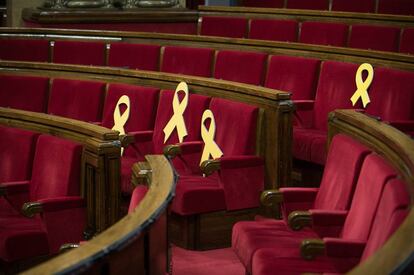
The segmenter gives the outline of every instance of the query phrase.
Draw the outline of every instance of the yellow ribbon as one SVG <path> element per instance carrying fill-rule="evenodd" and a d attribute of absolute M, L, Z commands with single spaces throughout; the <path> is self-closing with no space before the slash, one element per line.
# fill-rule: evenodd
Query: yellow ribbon
<path fill-rule="evenodd" d="M 201 128 L 201 135 L 204 142 L 204 148 L 201 159 L 200 164 L 204 161 L 209 159 L 210 155 L 214 158 L 213 159 L 221 157 L 224 154 L 214 140 L 216 127 L 214 116 L 211 110 L 207 109 L 208 110 L 205 110 L 202 117 Z M 209 130 L 205 127 L 204 123 L 207 119 L 211 119 Z"/>
<path fill-rule="evenodd" d="M 119 131 L 120 135 L 125 135 L 125 131 L 124 127 L 129 118 L 130 112 L 130 100 L 128 96 L 124 95 L 119 98 L 119 99 L 114 110 L 113 116 L 114 120 L 114 125 L 111 130 L 114 130 Z M 127 107 L 125 111 L 121 114 L 120 105 L 124 103 Z M 123 154 L 124 148 L 121 148 L 121 157 Z"/>
<path fill-rule="evenodd" d="M 357 101 L 361 98 L 364 109 L 369 102 L 370 104 L 370 99 L 367 91 L 372 82 L 374 75 L 374 70 L 371 64 L 366 63 L 362 63 L 364 64 L 360 65 L 356 73 L 355 79 L 357 88 L 356 92 L 353 95 L 350 100 L 351 100 L 353 106 L 355 105 Z M 368 72 L 368 75 L 364 82 L 362 79 L 362 74 L 364 70 Z"/>
<path fill-rule="evenodd" d="M 188 104 L 188 97 L 189 93 L 187 84 L 184 82 L 180 82 L 176 88 L 173 100 L 173 115 L 169 121 L 164 128 L 163 131 L 165 135 L 164 140 L 164 144 L 168 139 L 175 128 L 177 128 L 178 138 L 179 138 L 179 142 L 183 142 L 184 137 L 188 135 L 183 115 L 185 111 Z M 181 102 L 179 101 L 178 92 L 182 91 L 186 94 Z"/>

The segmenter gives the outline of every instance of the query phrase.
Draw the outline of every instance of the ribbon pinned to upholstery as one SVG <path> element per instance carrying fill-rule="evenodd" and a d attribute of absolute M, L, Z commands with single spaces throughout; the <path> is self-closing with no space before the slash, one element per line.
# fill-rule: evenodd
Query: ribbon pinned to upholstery
<path fill-rule="evenodd" d="M 173 106 L 173 115 L 169 121 L 164 128 L 163 131 L 165 135 L 164 138 L 164 142 L 165 144 L 175 128 L 177 129 L 178 138 L 180 143 L 183 142 L 184 137 L 188 135 L 187 130 L 183 116 L 188 104 L 188 99 L 189 93 L 187 84 L 184 82 L 180 82 L 177 87 L 174 94 L 172 106 Z M 180 102 L 178 94 L 179 91 L 183 91 L 185 95 L 181 102 Z"/>
<path fill-rule="evenodd" d="M 208 110 L 205 110 L 202 117 L 201 126 L 201 135 L 204 143 L 204 147 L 201 159 L 200 164 L 204 161 L 209 159 L 210 155 L 214 158 L 213 159 L 221 157 L 224 153 L 222 151 L 214 140 L 215 135 L 216 127 L 214 116 L 211 110 L 207 109 Z M 210 124 L 209 129 L 207 129 L 204 123 L 206 119 L 210 119 Z"/>
<path fill-rule="evenodd" d="M 370 103 L 370 99 L 368 93 L 368 89 L 372 82 L 374 75 L 374 70 L 371 64 L 367 63 L 362 63 L 359 67 L 356 73 L 355 79 L 356 83 L 357 89 L 351 98 L 352 105 L 354 106 L 359 99 L 360 97 L 364 108 Z M 368 75 L 364 82 L 362 79 L 362 75 L 363 71 L 367 71 Z"/>
<path fill-rule="evenodd" d="M 120 135 L 125 135 L 125 131 L 124 127 L 127 122 L 129 118 L 130 112 L 130 98 L 126 95 L 122 95 L 119 99 L 115 107 L 113 115 L 114 121 L 114 125 L 111 130 L 114 130 L 119 131 Z M 126 106 L 126 110 L 121 114 L 120 106 L 121 104 L 125 104 Z M 121 157 L 123 154 L 124 148 L 121 148 Z"/>

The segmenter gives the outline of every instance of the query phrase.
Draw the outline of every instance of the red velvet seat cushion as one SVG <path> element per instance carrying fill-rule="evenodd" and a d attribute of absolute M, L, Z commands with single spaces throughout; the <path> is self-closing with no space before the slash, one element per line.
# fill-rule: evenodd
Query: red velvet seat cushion
<path fill-rule="evenodd" d="M 284 0 L 263 0 L 259 1 L 255 0 L 243 0 L 243 6 L 255 7 L 259 7 L 278 8 L 283 8 L 284 2 Z"/>
<path fill-rule="evenodd" d="M 248 38 L 253 39 L 269 40 L 278 41 L 296 42 L 298 34 L 298 23 L 294 20 L 286 20 L 264 19 L 251 19 L 250 24 L 250 30 Z"/>
<path fill-rule="evenodd" d="M 353 48 L 368 49 L 374 50 L 385 51 L 397 52 L 399 40 L 400 28 L 396 27 L 383 26 L 363 25 L 353 25 L 352 27 L 348 46 Z"/>
<path fill-rule="evenodd" d="M 227 50 L 223 50 L 218 52 L 216 60 L 214 75 L 215 78 L 244 83 L 256 85 L 262 85 L 264 78 L 264 67 L 266 60 L 267 55 L 262 53 L 252 52 L 233 51 Z"/>
<path fill-rule="evenodd" d="M 78 41 L 55 41 L 53 53 L 53 63 L 76 64 L 86 65 L 105 66 L 105 44 L 102 42 Z"/>
<path fill-rule="evenodd" d="M 242 38 L 247 37 L 247 32 L 248 22 L 247 18 L 227 17 L 223 17 L 203 16 L 201 24 L 200 35 L 217 36 L 225 37 Z"/>
<path fill-rule="evenodd" d="M 321 10 L 328 10 L 329 6 L 329 1 L 325 0 L 311 0 L 313 1 L 305 0 L 287 0 L 287 8 L 292 9 L 302 9 Z"/>
<path fill-rule="evenodd" d="M 293 156 L 297 159 L 308 161 L 312 161 L 311 155 L 313 142 L 317 139 L 318 140 L 326 139 L 326 133 L 327 132 L 313 129 L 306 129 L 298 127 L 293 127 Z M 324 152 L 320 152 L 320 154 L 324 154 L 326 152 L 325 148 Z M 313 153 L 318 154 L 317 151 Z"/>
<path fill-rule="evenodd" d="M 160 46 L 158 45 L 135 44 L 131 43 L 124 43 L 121 42 L 117 43 L 111 43 L 108 60 L 108 66 L 114 67 L 118 67 L 143 70 L 158 71 L 159 67 Z"/>
<path fill-rule="evenodd" d="M 410 54 L 414 54 L 414 28 L 405 28 L 403 31 L 400 43 L 400 48 L 399 52 L 404 53 Z"/>
<path fill-rule="evenodd" d="M 300 35 L 299 42 L 303 43 L 334 46 L 345 47 L 347 42 L 348 32 L 348 25 L 340 23 L 314 22 L 309 21 L 302 23 Z"/>
<path fill-rule="evenodd" d="M 86 81 L 82 80 L 60 79 L 54 79 L 49 99 L 48 113 L 50 114 L 62 116 L 88 122 L 97 122 L 101 121 L 103 100 L 104 96 L 104 90 L 105 84 L 102 82 Z"/>
<path fill-rule="evenodd" d="M 0 59 L 9 60 L 21 61 L 42 62 L 49 62 L 49 41 L 41 39 L 0 39 Z"/>
<path fill-rule="evenodd" d="M 379 0 L 378 3 L 378 13 L 391 14 L 410 15 L 414 15 L 414 3 L 410 0 Z"/>
<path fill-rule="evenodd" d="M 171 46 L 166 46 L 164 50 L 161 68 L 161 71 L 164 72 L 180 74 L 198 76 L 207 77 L 211 77 L 212 65 L 214 54 L 214 49 L 202 48 L 181 47 Z"/>
<path fill-rule="evenodd" d="M 358 0 L 333 0 L 332 2 L 332 6 L 331 10 L 334 11 L 358 12 L 368 13 L 372 13 L 375 12 L 375 0 L 362 0 L 364 1 Z"/>
<path fill-rule="evenodd" d="M 49 83 L 49 79 L 44 77 L 27 76 L 1 75 L 0 78 L 0 106 L 37 112 L 45 112 L 47 101 Z"/>

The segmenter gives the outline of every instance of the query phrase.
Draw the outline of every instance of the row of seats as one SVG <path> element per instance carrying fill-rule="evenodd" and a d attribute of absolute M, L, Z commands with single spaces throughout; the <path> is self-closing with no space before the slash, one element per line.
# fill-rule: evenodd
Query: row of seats
<path fill-rule="evenodd" d="M 238 222 L 233 228 L 232 247 L 245 267 L 248 274 L 302 274 L 307 272 L 316 273 L 345 273 L 377 251 L 396 230 L 406 217 L 410 209 L 410 198 L 406 183 L 398 178 L 396 170 L 382 157 L 351 137 L 341 134 L 333 137 L 320 188 L 279 188 L 281 200 L 280 208 L 283 216 L 283 220 L 274 220 L 258 216 L 255 221 Z M 299 222 L 305 218 L 309 219 L 306 224 Z M 312 248 L 319 247 L 318 254 Z"/>
<path fill-rule="evenodd" d="M 80 189 L 82 146 L 72 141 L 61 138 L 14 128 L 0 126 L 0 155 L 2 162 L 0 170 L 0 266 L 2 270 L 5 265 L 25 259 L 57 253 L 61 245 L 68 242 L 77 242 L 81 240 L 86 223 L 86 203 L 80 196 Z"/>
<path fill-rule="evenodd" d="M 395 26 L 384 26 L 378 25 L 356 24 L 349 25 L 345 23 L 308 21 L 301 23 L 294 19 L 266 19 L 238 17 L 203 16 L 201 19 L 200 35 L 217 36 L 237 38 L 243 38 L 289 42 L 295 42 L 311 44 L 374 50 L 383 51 L 398 52 L 408 54 L 414 54 L 414 28 L 403 28 Z"/>
<path fill-rule="evenodd" d="M 263 0 L 259 1 L 253 0 L 242 0 L 242 6 L 255 7 L 282 8 L 295 9 L 327 10 L 334 11 L 359 12 L 370 13 L 397 14 L 404 15 L 414 15 L 414 5 L 412 1 L 408 0 L 311 0 L 313 1 L 305 0 Z"/>

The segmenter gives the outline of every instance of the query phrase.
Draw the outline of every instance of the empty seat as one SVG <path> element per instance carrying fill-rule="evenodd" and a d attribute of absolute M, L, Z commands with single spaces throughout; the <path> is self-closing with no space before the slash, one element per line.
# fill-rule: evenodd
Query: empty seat
<path fill-rule="evenodd" d="M 286 20 L 264 19 L 251 19 L 250 24 L 250 30 L 248 38 L 252 39 L 271 40 L 277 41 L 296 42 L 298 34 L 298 23 L 294 20 Z"/>
<path fill-rule="evenodd" d="M 158 45 L 134 44 L 132 43 L 114 43 L 110 44 L 110 47 L 108 61 L 108 66 L 115 67 L 119 67 L 131 69 L 147 70 L 154 71 L 159 71 L 159 66 L 160 46 Z"/>
<path fill-rule="evenodd" d="M 256 85 L 262 85 L 264 80 L 264 69 L 267 55 L 263 53 L 253 52 L 248 52 L 225 50 L 223 50 L 218 52 L 215 65 L 214 76 L 217 79 L 221 79 L 238 82 Z"/>
<path fill-rule="evenodd" d="M 0 59 L 8 60 L 21 61 L 44 62 L 49 62 L 49 40 L 31 39 L 0 39 Z"/>
<path fill-rule="evenodd" d="M 348 32 L 348 25 L 341 23 L 312 22 L 308 21 L 309 22 L 303 22 L 301 28 L 299 42 L 304 43 L 312 44 L 325 45 L 345 47 L 347 42 Z"/>
<path fill-rule="evenodd" d="M 332 6 L 331 10 L 334 11 L 359 12 L 368 13 L 374 13 L 375 11 L 375 5 L 376 1 L 374 0 L 332 0 Z"/>
<path fill-rule="evenodd" d="M 388 51 L 397 52 L 398 48 L 400 29 L 397 27 L 382 26 L 366 25 L 353 25 L 351 28 L 351 32 L 348 46 L 354 48 L 366 49 L 384 51 Z"/>
<path fill-rule="evenodd" d="M 212 64 L 214 56 L 214 49 L 202 48 L 181 47 L 173 46 L 166 46 L 164 50 L 161 68 L 161 71 L 164 72 L 180 74 L 198 76 L 207 77 L 211 77 L 212 73 Z"/>
<path fill-rule="evenodd" d="M 259 7 L 276 8 L 283 8 L 284 4 L 284 0 L 263 0 L 259 1 L 255 0 L 242 0 L 243 6 L 254 7 Z"/>
<path fill-rule="evenodd" d="M 378 13 L 392 14 L 407 15 L 414 15 L 414 5 L 413 1 L 409 0 L 378 0 Z"/>
<path fill-rule="evenodd" d="M 313 1 L 305 0 L 287 0 L 287 8 L 292 9 L 302 9 L 321 10 L 328 10 L 329 8 L 329 1 L 327 0 L 311 0 Z"/>
<path fill-rule="evenodd" d="M 248 22 L 247 18 L 227 17 L 219 17 L 205 16 L 201 18 L 201 22 L 200 35 L 215 36 L 227 37 L 238 38 L 243 38 L 247 37 Z"/>
<path fill-rule="evenodd" d="M 53 58 L 53 63 L 76 64 L 84 65 L 105 66 L 105 44 L 102 42 L 76 41 L 54 41 Z"/>
<path fill-rule="evenodd" d="M 405 28 L 403 31 L 400 44 L 400 48 L 399 52 L 401 53 L 414 54 L 414 28 Z"/>
<path fill-rule="evenodd" d="M 49 83 L 49 79 L 45 77 L 10 75 L 0 75 L 0 106 L 37 112 L 45 112 L 46 110 L 48 97 Z"/>
<path fill-rule="evenodd" d="M 102 108 L 104 96 L 105 83 L 100 82 L 66 79 L 54 79 L 49 99 L 48 112 L 50 114 L 56 115 L 89 122 L 100 122 L 102 115 Z"/>

